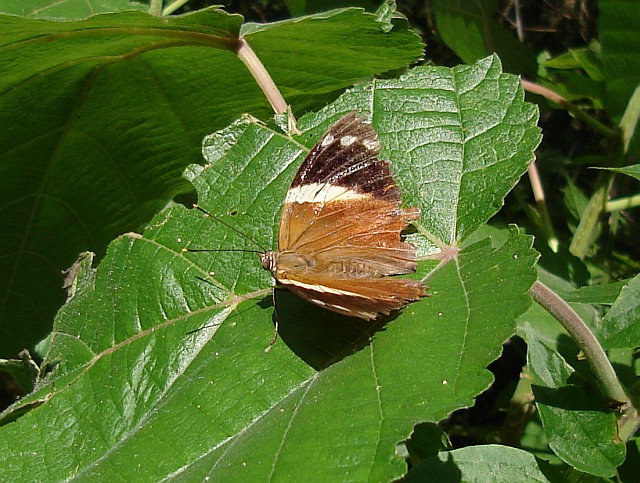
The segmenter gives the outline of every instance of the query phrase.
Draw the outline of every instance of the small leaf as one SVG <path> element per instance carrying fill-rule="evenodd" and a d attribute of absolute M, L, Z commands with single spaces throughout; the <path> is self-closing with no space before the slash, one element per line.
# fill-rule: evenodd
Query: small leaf
<path fill-rule="evenodd" d="M 39 375 L 39 368 L 37 364 L 33 359 L 28 351 L 24 350 L 19 355 L 19 359 L 0 359 L 0 372 L 1 372 L 5 398 L 17 399 L 32 391 Z"/>
<path fill-rule="evenodd" d="M 566 291 L 558 292 L 564 300 L 568 302 L 588 304 L 595 304 L 610 305 L 614 303 L 624 286 L 628 284 L 630 280 L 624 280 L 604 285 L 594 285 L 582 287 L 571 291 Z"/>
<path fill-rule="evenodd" d="M 544 67 L 559 69 L 582 69 L 593 81 L 601 82 L 605 80 L 602 70 L 602 62 L 599 55 L 599 46 L 593 44 L 588 47 L 579 49 L 570 49 L 565 53 L 543 62 Z"/>
<path fill-rule="evenodd" d="M 640 181 L 640 164 L 632 165 L 620 168 L 610 168 L 600 167 L 595 169 L 601 169 L 610 171 L 626 175 Z"/>
<path fill-rule="evenodd" d="M 440 451 L 452 450 L 452 446 L 446 433 L 435 424 L 430 424 L 424 423 L 416 426 L 412 435 L 406 442 L 406 447 L 410 456 L 412 465 L 416 465 L 422 461 L 437 454 Z"/>
<path fill-rule="evenodd" d="M 598 338 L 605 348 L 609 349 L 614 348 L 634 348 L 640 346 L 640 275 L 637 275 L 622 288 L 618 297 L 613 305 L 602 320 L 601 329 L 598 334 Z"/>
<path fill-rule="evenodd" d="M 532 387 L 536 398 L 536 403 L 550 448 L 565 462 L 583 472 L 603 477 L 613 476 L 625 457 L 625 445 L 618 438 L 615 414 L 606 410 L 604 401 L 593 397 L 585 388 L 567 384 L 573 370 L 555 350 L 537 337 L 536 331 L 530 326 L 524 326 L 528 348 L 527 354 L 528 366 L 533 379 Z"/>
<path fill-rule="evenodd" d="M 473 446 L 442 453 L 425 461 L 411 470 L 404 481 L 409 482 L 438 481 L 481 481 L 504 482 L 524 481 L 541 482 L 559 482 L 564 481 L 556 471 L 546 462 L 536 458 L 529 452 L 505 446 L 493 445 Z"/>

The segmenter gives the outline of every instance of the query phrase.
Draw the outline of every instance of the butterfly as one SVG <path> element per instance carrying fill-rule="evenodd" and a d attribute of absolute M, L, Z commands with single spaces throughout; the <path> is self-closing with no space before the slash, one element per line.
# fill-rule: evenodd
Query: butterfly
<path fill-rule="evenodd" d="M 414 272 L 417 266 L 415 247 L 401 239 L 401 231 L 420 216 L 419 208 L 400 208 L 401 198 L 387 161 L 377 159 L 381 146 L 376 131 L 353 111 L 339 119 L 320 139 L 302 163 L 285 197 L 279 229 L 278 251 L 269 250 L 259 255 L 263 268 L 270 271 L 279 285 L 318 306 L 337 313 L 369 320 L 388 314 L 426 295 L 426 286 L 419 281 L 391 278 L 387 276 Z"/>

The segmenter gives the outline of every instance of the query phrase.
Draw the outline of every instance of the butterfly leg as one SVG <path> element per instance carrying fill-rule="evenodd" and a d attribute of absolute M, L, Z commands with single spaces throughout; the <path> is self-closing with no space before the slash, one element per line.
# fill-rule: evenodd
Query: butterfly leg
<path fill-rule="evenodd" d="M 274 288 L 272 293 L 272 297 L 274 309 L 274 333 L 273 337 L 268 346 L 264 349 L 264 353 L 269 353 L 271 349 L 277 340 L 278 336 L 278 332 L 279 326 L 277 309 L 276 305 L 275 292 L 276 289 Z"/>

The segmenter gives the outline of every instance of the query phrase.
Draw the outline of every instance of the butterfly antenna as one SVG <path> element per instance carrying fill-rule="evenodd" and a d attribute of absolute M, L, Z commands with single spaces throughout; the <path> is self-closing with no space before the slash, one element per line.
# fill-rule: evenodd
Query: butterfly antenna
<path fill-rule="evenodd" d="M 228 223 L 217 217 L 213 215 L 209 212 L 197 204 L 193 204 L 193 208 L 197 209 L 203 213 L 208 217 L 210 217 L 231 230 L 242 237 L 250 241 L 261 249 L 261 251 L 253 250 L 239 250 L 241 249 L 233 250 L 208 250 L 188 249 L 187 251 L 193 252 L 212 251 L 237 251 L 259 253 L 263 253 L 269 251 L 255 240 L 248 235 L 240 231 L 236 228 Z"/>

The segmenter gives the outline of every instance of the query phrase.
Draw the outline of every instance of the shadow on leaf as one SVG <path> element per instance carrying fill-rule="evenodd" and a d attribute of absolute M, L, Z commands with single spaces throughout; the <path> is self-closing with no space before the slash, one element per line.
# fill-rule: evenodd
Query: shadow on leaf
<path fill-rule="evenodd" d="M 321 370 L 368 345 L 371 337 L 374 333 L 383 329 L 385 324 L 393 319 L 394 315 L 383 317 L 373 322 L 351 317 L 343 316 L 321 308 L 296 296 L 285 290 L 276 290 L 276 308 L 279 325 L 279 336 L 289 348 L 308 364 L 317 370 Z M 261 302 L 261 306 L 272 305 L 270 299 L 266 298 Z"/>

